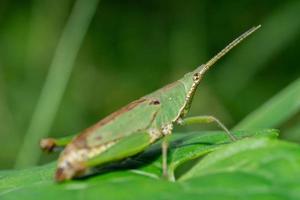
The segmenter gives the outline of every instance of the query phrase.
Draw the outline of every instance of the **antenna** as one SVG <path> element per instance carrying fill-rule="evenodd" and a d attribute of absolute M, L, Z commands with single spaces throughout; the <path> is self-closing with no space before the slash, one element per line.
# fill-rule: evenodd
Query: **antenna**
<path fill-rule="evenodd" d="M 205 64 L 201 71 L 201 74 L 203 74 L 212 66 L 222 57 L 226 54 L 233 48 L 250 35 L 262 26 L 260 25 L 253 27 L 241 35 L 229 44 L 217 54 Z"/>

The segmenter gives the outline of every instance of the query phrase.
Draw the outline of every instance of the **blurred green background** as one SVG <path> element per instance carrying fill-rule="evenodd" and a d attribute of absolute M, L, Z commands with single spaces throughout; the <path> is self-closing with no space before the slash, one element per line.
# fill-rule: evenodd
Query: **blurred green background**
<path fill-rule="evenodd" d="M 118 108 L 166 84 L 179 78 L 185 73 L 205 62 L 232 40 L 243 32 L 255 25 L 261 24 L 262 28 L 221 60 L 207 75 L 199 89 L 193 104 L 191 114 L 213 114 L 231 128 L 245 117 L 299 77 L 300 22 L 299 18 L 300 2 L 296 0 L 279 1 L 251 0 L 235 1 L 231 0 L 221 1 L 195 0 L 184 1 L 154 0 L 150 1 L 132 0 L 101 0 L 97 6 L 98 1 L 55 1 L 51 0 L 31 1 L 1 0 L 0 5 L 0 143 L 1 148 L 0 159 L 0 169 L 14 168 L 17 159 L 31 159 L 31 155 L 38 158 L 30 163 L 17 165 L 21 167 L 44 163 L 56 158 L 57 155 L 39 157 L 38 138 L 46 135 L 58 137 L 77 133 Z M 276 127 L 284 132 L 280 137 L 294 141 L 300 141 L 299 121 L 300 117 L 299 111 Z M 48 87 L 48 93 L 44 98 L 49 100 L 42 103 L 41 93 Z M 55 98 L 55 94 L 61 88 L 62 98 Z M 51 79 L 47 86 L 43 86 L 47 77 Z M 52 68 L 57 70 L 51 76 L 48 71 Z M 25 150 L 21 148 L 24 143 L 30 146 Z M 31 130 L 44 130 L 40 134 Z M 35 119 L 32 113 L 40 113 Z M 207 129 L 216 126 L 201 126 Z M 81 20 L 80 16 L 86 16 L 86 20 Z M 65 65 L 72 67 L 64 70 Z M 69 21 L 73 12 L 73 21 Z M 80 47 L 78 54 L 75 47 Z"/>

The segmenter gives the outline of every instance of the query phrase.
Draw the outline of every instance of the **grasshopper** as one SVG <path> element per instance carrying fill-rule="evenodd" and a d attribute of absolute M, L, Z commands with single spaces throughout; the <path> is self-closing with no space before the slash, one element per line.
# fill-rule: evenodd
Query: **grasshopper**
<path fill-rule="evenodd" d="M 257 30 L 261 26 L 257 26 L 248 30 L 233 41 L 206 63 L 201 65 L 193 71 L 186 74 L 180 79 L 132 102 L 101 120 L 97 123 L 81 132 L 80 134 L 74 137 L 68 137 L 60 139 L 56 139 L 50 138 L 42 139 L 40 144 L 42 149 L 49 152 L 58 147 L 65 147 L 59 157 L 55 174 L 55 180 L 59 182 L 81 176 L 86 175 L 91 168 L 122 160 L 140 153 L 152 144 L 162 138 L 162 163 L 163 175 L 167 177 L 167 159 L 168 137 L 173 131 L 174 124 L 185 125 L 200 123 L 209 123 L 214 122 L 222 128 L 231 141 L 235 141 L 236 137 L 230 133 L 228 129 L 216 118 L 212 116 L 205 116 L 185 117 L 189 111 L 196 90 L 205 73 L 223 56 L 244 39 Z"/>

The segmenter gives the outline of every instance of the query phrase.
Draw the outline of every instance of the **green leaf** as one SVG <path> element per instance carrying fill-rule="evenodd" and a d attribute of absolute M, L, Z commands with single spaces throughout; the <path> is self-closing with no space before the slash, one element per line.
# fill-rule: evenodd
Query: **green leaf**
<path fill-rule="evenodd" d="M 239 124 L 234 127 L 235 130 L 250 129 L 257 128 L 278 127 L 282 123 L 298 112 L 300 109 L 300 78 L 292 83 L 272 98 L 259 108 L 250 114 L 243 120 Z"/>
<path fill-rule="evenodd" d="M 241 197 L 246 194 L 247 198 L 254 196 L 270 194 L 270 197 L 281 197 L 298 199 L 300 194 L 300 187 L 299 183 L 300 173 L 300 149 L 298 145 L 268 138 L 247 138 L 221 148 L 204 158 L 192 169 L 179 179 L 184 182 L 186 180 L 191 184 L 196 184 L 204 190 L 215 188 L 215 194 L 228 194 L 237 193 L 234 195 Z"/>
<path fill-rule="evenodd" d="M 168 173 L 171 180 L 175 180 L 175 176 L 174 174 L 177 168 L 181 165 L 190 160 L 192 160 L 205 155 L 208 153 L 213 151 L 225 144 L 227 144 L 231 142 L 225 133 L 221 131 L 210 131 L 206 132 L 190 132 L 189 134 L 183 133 L 174 134 L 171 139 L 171 151 L 168 152 L 168 157 L 169 164 L 168 169 Z M 160 177 L 162 173 L 162 164 L 160 151 L 160 142 L 149 149 L 151 156 L 151 152 L 157 152 L 154 154 L 159 155 L 154 162 L 141 168 L 144 172 L 151 173 L 155 177 Z M 255 131 L 250 132 L 246 131 L 236 131 L 235 135 L 240 139 L 244 137 L 255 136 L 259 136 L 278 137 L 278 131 L 270 129 L 269 130 Z M 146 162 L 150 158 L 147 156 L 148 152 L 136 159 L 142 162 Z"/>
<path fill-rule="evenodd" d="M 170 168 L 175 169 L 185 163 L 211 152 L 201 160 L 191 169 L 185 171 L 178 181 L 172 182 L 158 178 L 161 174 L 159 144 L 154 145 L 147 151 L 133 160 L 144 164 L 132 169 L 120 169 L 102 173 L 83 179 L 74 180 L 59 184 L 53 181 L 54 163 L 47 165 L 24 170 L 4 171 L 0 172 L 0 198 L 4 200 L 9 199 L 56 199 L 137 199 L 200 199 L 235 199 L 239 198 L 248 199 L 279 199 L 291 197 L 299 198 L 300 150 L 298 145 L 276 140 L 278 133 L 275 129 L 255 132 L 234 132 L 241 139 L 234 143 L 230 143 L 223 132 L 215 132 L 174 134 L 171 139 L 172 144 L 169 155 Z M 173 174 L 173 170 L 168 171 Z"/>

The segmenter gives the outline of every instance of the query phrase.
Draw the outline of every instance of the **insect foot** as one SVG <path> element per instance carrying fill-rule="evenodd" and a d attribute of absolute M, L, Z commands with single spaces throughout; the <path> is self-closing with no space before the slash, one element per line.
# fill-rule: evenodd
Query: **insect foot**
<path fill-rule="evenodd" d="M 53 151 L 56 146 L 55 140 L 51 138 L 45 138 L 47 139 L 42 139 L 40 142 L 40 146 L 43 151 L 48 152 L 49 152 L 49 153 Z"/>

